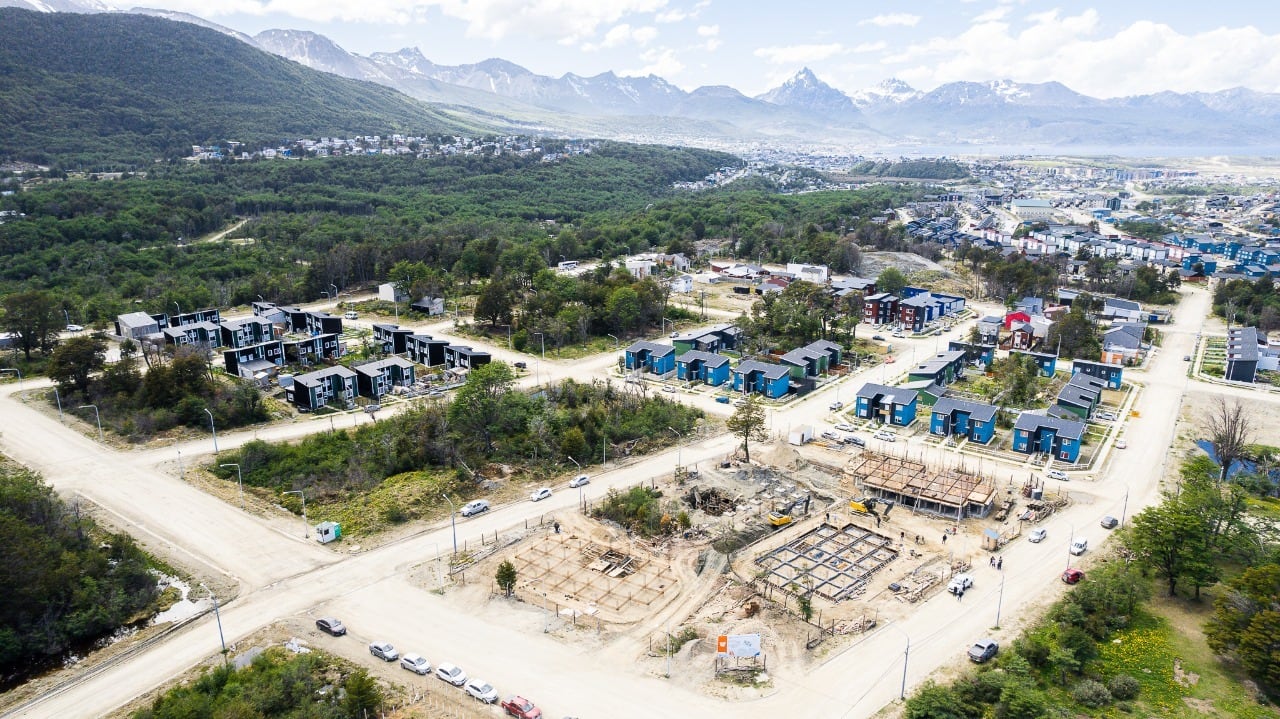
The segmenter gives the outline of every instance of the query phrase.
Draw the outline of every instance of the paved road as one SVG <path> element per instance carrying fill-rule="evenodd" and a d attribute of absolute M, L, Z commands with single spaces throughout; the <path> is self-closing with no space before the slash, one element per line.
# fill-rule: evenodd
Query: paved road
<path fill-rule="evenodd" d="M 565 645 L 533 631 L 512 629 L 488 618 L 482 606 L 466 612 L 404 581 L 409 566 L 435 557 L 451 540 L 447 523 L 396 543 L 354 556 L 339 556 L 206 495 L 157 468 L 158 462 L 172 463 L 179 448 L 189 463 L 212 449 L 210 441 L 187 443 L 177 448 L 130 452 L 107 449 L 14 399 L 11 384 L 0 397 L 0 444 L 9 455 L 41 471 L 61 493 L 80 492 L 119 517 L 136 533 L 240 582 L 241 596 L 221 613 L 227 640 L 232 644 L 278 618 L 312 616 L 328 611 L 344 616 L 354 635 L 333 645 L 351 656 L 364 654 L 364 641 L 387 638 L 434 661 L 453 660 L 504 689 L 514 687 L 535 695 L 551 717 L 575 712 L 587 716 L 683 716 L 725 713 L 725 704 L 662 679 L 600 660 L 600 653 L 630 658 L 634 639 L 613 647 Z M 1061 590 L 1056 577 L 1067 564 L 1066 548 L 1073 534 L 1090 537 L 1093 552 L 1106 534 L 1096 523 L 1103 514 L 1119 514 L 1127 498 L 1127 516 L 1158 498 L 1158 481 L 1169 455 L 1179 403 L 1188 382 L 1181 356 L 1188 353 L 1210 303 L 1206 291 L 1190 289 L 1144 379 L 1148 384 L 1135 405 L 1142 416 L 1128 421 L 1129 449 L 1114 454 L 1103 479 L 1071 485 L 1078 501 L 1048 523 L 1050 538 L 1042 544 L 1016 543 L 1005 552 L 1005 573 L 980 570 L 977 585 L 959 606 L 945 593 L 921 605 L 909 622 L 891 623 L 807 674 L 785 666 L 771 667 L 776 693 L 768 699 L 733 706 L 735 716 L 772 716 L 782 712 L 804 717 L 869 716 L 898 695 L 906 641 L 912 642 L 906 677 L 909 689 L 941 667 L 961 662 L 964 648 L 992 625 L 998 595 L 1006 627 L 1014 627 L 1032 606 Z M 161 684 L 217 651 L 213 619 L 204 619 L 159 645 L 22 710 L 16 717 L 98 716 Z M 506 528 L 551 511 L 571 511 L 577 494 L 564 489 L 540 504 L 521 503 L 461 522 L 459 533 L 464 539 Z M 829 419 L 826 407 L 838 391 L 848 405 L 857 378 L 770 412 L 773 427 Z M 597 493 L 671 471 L 675 450 L 594 476 L 588 492 Z M 220 435 L 219 447 L 228 449 L 256 436 L 279 440 L 329 428 L 322 420 Z M 600 373 L 617 359 L 611 354 L 582 362 L 546 362 L 539 371 L 545 381 Z M 732 449 L 732 437 L 719 436 L 679 449 L 685 464 L 713 461 Z M 931 352 L 932 339 L 898 343 Z M 994 636 L 1007 642 L 1013 631 L 1006 628 Z M 619 705 L 618 696 L 645 698 Z"/>

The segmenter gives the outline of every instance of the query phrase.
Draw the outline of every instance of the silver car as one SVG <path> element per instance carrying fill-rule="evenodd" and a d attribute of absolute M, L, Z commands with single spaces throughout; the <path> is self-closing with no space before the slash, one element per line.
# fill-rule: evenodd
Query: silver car
<path fill-rule="evenodd" d="M 466 683 L 467 677 L 466 673 L 459 667 L 451 663 L 443 662 L 437 666 L 435 673 L 438 678 L 455 686 L 462 686 Z"/>
<path fill-rule="evenodd" d="M 477 700 L 489 704 L 496 702 L 498 698 L 498 694 L 492 685 L 482 679 L 471 679 L 465 683 L 464 689 L 467 694 Z"/>
<path fill-rule="evenodd" d="M 394 661 L 399 658 L 399 654 L 392 644 L 385 642 L 373 642 L 368 646 L 372 655 L 386 661 Z"/>
<path fill-rule="evenodd" d="M 420 655 L 411 653 L 403 656 L 400 660 L 400 666 L 405 669 L 420 675 L 426 675 L 431 672 L 431 667 L 428 661 Z"/>

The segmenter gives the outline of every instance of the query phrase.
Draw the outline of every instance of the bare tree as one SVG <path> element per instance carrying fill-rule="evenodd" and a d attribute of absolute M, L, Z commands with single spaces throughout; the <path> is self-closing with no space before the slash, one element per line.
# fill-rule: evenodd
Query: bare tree
<path fill-rule="evenodd" d="M 1255 432 L 1254 419 L 1240 400 L 1236 399 L 1228 403 L 1226 399 L 1219 397 L 1215 401 L 1208 415 L 1206 428 L 1210 442 L 1221 466 L 1219 480 L 1224 480 L 1231 465 L 1236 461 L 1244 457 L 1246 448 L 1253 440 Z"/>

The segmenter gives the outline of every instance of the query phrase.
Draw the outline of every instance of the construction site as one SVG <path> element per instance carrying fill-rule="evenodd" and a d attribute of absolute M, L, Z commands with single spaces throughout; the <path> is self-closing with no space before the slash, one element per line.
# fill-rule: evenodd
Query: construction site
<path fill-rule="evenodd" d="M 867 451 L 849 461 L 846 467 L 846 473 L 855 486 L 870 495 L 898 504 L 915 512 L 932 514 L 956 520 L 972 517 L 985 518 L 994 510 L 997 493 L 994 480 L 960 467 L 938 469 L 904 457 Z"/>

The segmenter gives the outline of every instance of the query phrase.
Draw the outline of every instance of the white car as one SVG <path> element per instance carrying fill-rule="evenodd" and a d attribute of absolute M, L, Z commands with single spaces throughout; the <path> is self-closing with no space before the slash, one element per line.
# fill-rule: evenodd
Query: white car
<path fill-rule="evenodd" d="M 1053 469 L 1045 471 L 1047 477 L 1061 481 L 1069 481 L 1069 477 L 1066 473 L 1059 470 L 1054 470 Z"/>
<path fill-rule="evenodd" d="M 490 510 L 490 503 L 486 500 L 481 499 L 471 501 L 464 505 L 460 512 L 461 516 L 468 517 Z"/>
<path fill-rule="evenodd" d="M 843 409 L 843 403 L 839 401 L 835 401 L 828 406 L 831 411 L 838 411 Z"/>
<path fill-rule="evenodd" d="M 569 488 L 578 488 L 586 485 L 590 482 L 588 474 L 580 474 L 572 479 L 569 484 Z"/>
<path fill-rule="evenodd" d="M 66 331 L 71 332 L 80 332 L 84 330 L 84 326 L 77 324 L 68 324 L 66 327 Z"/>
<path fill-rule="evenodd" d="M 405 669 L 420 675 L 426 675 L 430 673 L 431 667 L 428 661 L 420 655 L 410 653 L 402 656 L 400 660 L 400 666 Z"/>
<path fill-rule="evenodd" d="M 388 642 L 374 642 L 369 645 L 369 649 L 372 655 L 386 661 L 394 661 L 399 658 L 399 654 L 392 644 Z"/>
<path fill-rule="evenodd" d="M 356 320 L 359 316 L 357 312 L 353 311 L 348 311 L 344 313 L 343 318 L 347 320 Z"/>
<path fill-rule="evenodd" d="M 947 587 L 947 591 L 953 594 L 961 593 L 973 586 L 973 577 L 969 574 L 958 574 L 953 577 Z"/>
<path fill-rule="evenodd" d="M 1083 554 L 1087 550 L 1088 542 L 1086 538 L 1079 538 L 1074 540 L 1069 549 L 1070 554 L 1078 556 Z"/>
<path fill-rule="evenodd" d="M 1096 413 L 1095 418 L 1099 420 L 1106 421 L 1115 421 L 1117 418 L 1117 414 L 1110 412 L 1105 411 Z"/>
<path fill-rule="evenodd" d="M 464 689 L 466 693 L 475 699 L 490 705 L 498 700 L 498 694 L 495 688 L 487 682 L 481 679 L 472 679 L 466 682 Z"/>
<path fill-rule="evenodd" d="M 552 490 L 547 487 L 542 487 L 531 493 L 530 498 L 532 502 L 537 502 L 552 496 Z"/>
<path fill-rule="evenodd" d="M 854 427 L 847 423 L 838 423 L 834 425 L 834 429 L 845 432 L 854 432 Z"/>
<path fill-rule="evenodd" d="M 443 662 L 436 667 L 435 673 L 438 678 L 455 686 L 462 686 L 466 683 L 467 677 L 466 673 L 459 667 L 451 663 Z"/>
<path fill-rule="evenodd" d="M 1044 540 L 1047 536 L 1047 530 L 1043 528 L 1038 528 L 1031 531 L 1028 537 L 1028 540 L 1033 543 L 1038 543 Z"/>
<path fill-rule="evenodd" d="M 884 430 L 879 430 L 873 436 L 873 438 L 889 442 L 896 442 L 896 436 L 891 432 Z"/>
<path fill-rule="evenodd" d="M 663 387 L 663 392 L 673 393 L 677 392 L 677 388 L 671 385 L 667 385 Z"/>
<path fill-rule="evenodd" d="M 1124 438 L 1118 438 L 1115 442 L 1115 447 L 1118 449 L 1123 449 L 1127 447 L 1127 440 Z"/>

